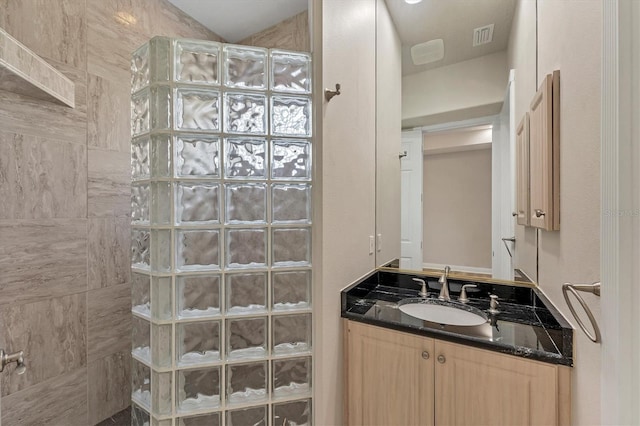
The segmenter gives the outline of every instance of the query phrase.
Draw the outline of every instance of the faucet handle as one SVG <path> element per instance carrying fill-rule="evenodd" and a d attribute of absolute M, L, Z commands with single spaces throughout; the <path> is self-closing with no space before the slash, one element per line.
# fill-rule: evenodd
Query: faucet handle
<path fill-rule="evenodd" d="M 420 296 L 425 298 L 429 296 L 428 295 L 426 283 L 423 279 L 417 278 L 412 278 L 412 280 L 418 282 L 422 284 L 422 287 L 418 294 Z"/>
<path fill-rule="evenodd" d="M 492 294 L 488 297 L 490 297 L 490 306 L 488 312 L 492 314 L 496 314 L 500 312 L 497 308 L 497 307 L 500 303 L 498 301 L 498 296 Z"/>
<path fill-rule="evenodd" d="M 474 284 L 466 284 L 468 285 L 463 285 L 461 291 L 460 295 L 458 299 L 458 302 L 462 303 L 466 303 L 469 301 L 466 290 L 468 288 L 475 288 L 478 286 Z"/>
<path fill-rule="evenodd" d="M 22 375 L 26 370 L 26 366 L 24 360 L 24 351 L 19 351 L 11 354 L 6 352 L 2 349 L 0 349 L 0 372 L 2 372 L 7 365 L 13 363 L 17 363 L 15 371 L 18 375 Z"/>

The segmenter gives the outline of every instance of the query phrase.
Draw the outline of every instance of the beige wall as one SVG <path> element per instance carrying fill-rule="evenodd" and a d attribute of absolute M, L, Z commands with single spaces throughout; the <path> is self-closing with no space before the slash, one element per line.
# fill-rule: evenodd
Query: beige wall
<path fill-rule="evenodd" d="M 546 74 L 558 68 L 561 74 L 560 198 L 561 230 L 553 232 L 539 231 L 539 285 L 569 320 L 573 320 L 561 294 L 562 282 L 586 283 L 600 280 L 600 242 L 599 238 L 600 200 L 600 97 L 602 14 L 602 2 L 597 0 L 568 1 L 538 0 L 538 68 L 537 80 L 539 84 Z M 600 346 L 590 342 L 580 330 L 575 330 L 573 382 L 573 423 L 583 425 L 600 423 Z M 532 75 L 532 61 L 523 59 L 519 52 L 518 38 L 524 39 L 524 33 L 533 31 L 530 27 L 535 21 L 535 5 L 532 0 L 521 0 L 519 22 L 514 28 L 511 65 L 516 68 L 516 87 L 519 111 L 526 109 L 526 99 L 534 94 L 529 82 L 525 87 L 518 85 L 518 75 Z M 584 296 L 596 316 L 600 317 L 599 298 Z"/>
<path fill-rule="evenodd" d="M 492 260 L 491 251 L 491 172 L 491 149 L 481 149 L 429 155 L 425 155 L 423 169 L 423 192 L 424 196 L 423 209 L 423 262 L 427 264 L 450 265 L 490 269 Z"/>
<path fill-rule="evenodd" d="M 252 35 L 236 44 L 247 45 L 270 48 L 276 48 L 298 51 L 310 52 L 309 13 L 305 11 L 262 31 Z"/>
<path fill-rule="evenodd" d="M 2 424 L 7 425 L 51 424 L 78 425 L 93 424 L 130 405 L 130 351 L 131 345 L 129 263 L 130 242 L 129 59 L 132 51 L 154 35 L 164 35 L 216 39 L 215 35 L 162 0 L 105 1 L 101 0 L 0 0 L 0 26 L 73 80 L 76 85 L 76 108 L 72 109 L 0 91 L 0 200 L 10 209 L 0 209 L 0 346 L 10 350 L 25 349 L 28 368 L 24 376 L 2 373 Z"/>
<path fill-rule="evenodd" d="M 376 230 L 382 244 L 376 245 L 376 265 L 383 265 L 392 260 L 400 258 L 400 161 L 398 156 L 401 149 L 401 45 L 396 29 L 383 0 L 377 0 L 377 29 L 376 38 L 377 42 L 376 65 L 377 80 L 376 99 Z"/>
<path fill-rule="evenodd" d="M 508 79 L 507 54 L 503 51 L 470 60 L 402 77 L 402 127 L 404 128 L 450 122 L 496 114 L 500 112 Z"/>

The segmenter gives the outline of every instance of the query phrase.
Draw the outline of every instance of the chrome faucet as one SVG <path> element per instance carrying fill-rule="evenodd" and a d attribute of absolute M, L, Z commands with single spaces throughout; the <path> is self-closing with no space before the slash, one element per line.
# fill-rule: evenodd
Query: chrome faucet
<path fill-rule="evenodd" d="M 448 301 L 450 301 L 450 298 L 448 284 L 448 280 L 447 282 L 449 271 L 450 273 L 450 267 L 446 266 L 443 273 L 438 282 L 442 285 L 440 293 L 438 299 Z"/>

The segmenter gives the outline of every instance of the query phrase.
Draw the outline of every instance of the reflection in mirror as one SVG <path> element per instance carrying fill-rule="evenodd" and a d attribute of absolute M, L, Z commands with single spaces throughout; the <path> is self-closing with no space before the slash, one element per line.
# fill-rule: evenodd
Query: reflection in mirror
<path fill-rule="evenodd" d="M 400 44 L 401 71 L 392 77 L 401 80 L 402 96 L 401 104 L 402 142 L 392 139 L 379 130 L 377 140 L 377 239 L 384 241 L 377 253 L 376 265 L 392 265 L 407 269 L 440 269 L 449 264 L 454 271 L 507 280 L 536 279 L 530 270 L 524 278 L 518 268 L 518 256 L 531 255 L 531 250 L 519 254 L 515 234 L 527 234 L 517 230 L 512 214 L 514 210 L 514 132 L 515 128 L 514 85 L 509 69 L 508 45 L 515 6 L 514 0 L 453 0 L 446 2 L 427 0 L 413 6 L 399 0 L 385 0 L 378 9 L 378 33 L 388 37 L 397 37 Z M 442 59 L 420 64 L 411 55 L 411 46 L 438 39 L 444 39 L 444 55 Z M 475 45 L 474 30 L 494 23 L 492 41 Z M 378 57 L 392 58 L 388 41 L 378 37 Z M 396 144 L 398 168 L 388 167 L 390 144 Z M 378 101 L 378 125 L 389 112 L 389 106 Z M 395 35 L 384 30 L 384 18 L 387 12 L 394 24 Z M 384 237 L 394 233 L 389 225 L 390 217 L 396 217 L 398 233 L 396 240 Z M 380 190 L 389 186 L 393 181 L 400 199 L 390 197 L 390 191 Z M 381 100 L 381 86 L 397 84 L 387 80 L 378 84 L 378 99 Z M 389 73 L 380 73 L 382 65 L 378 63 L 378 79 L 388 77 Z M 535 54 L 535 38 L 526 43 Z M 521 259 L 524 264 L 531 265 L 531 259 Z"/>

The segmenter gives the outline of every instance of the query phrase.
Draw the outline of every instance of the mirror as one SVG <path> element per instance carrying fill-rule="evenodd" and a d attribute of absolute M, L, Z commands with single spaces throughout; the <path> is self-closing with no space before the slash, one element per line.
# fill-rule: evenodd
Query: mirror
<path fill-rule="evenodd" d="M 523 114 L 523 100 L 516 98 L 508 66 L 523 57 L 535 59 L 536 43 L 535 32 L 526 32 L 526 40 L 511 41 L 511 29 L 516 13 L 516 2 L 512 0 L 453 0 L 446 2 L 428 0 L 412 5 L 400 0 L 385 0 L 378 8 L 378 57 L 385 57 L 377 63 L 379 80 L 378 93 L 376 236 L 379 244 L 376 254 L 376 264 L 413 269 L 440 269 L 449 264 L 454 270 L 501 279 L 518 280 L 521 267 L 531 281 L 536 281 L 536 231 L 516 225 L 513 218 L 515 186 L 514 145 L 513 132 L 519 116 Z M 401 128 L 412 132 L 403 132 L 402 137 L 390 135 L 392 99 L 388 87 L 401 88 Z M 444 58 L 418 66 L 421 43 L 435 39 L 444 39 Z M 418 246 L 419 259 L 407 260 L 406 246 Z M 521 78 L 514 84 L 527 84 L 535 94 L 535 78 Z M 401 71 L 390 69 L 389 61 L 400 62 Z M 412 182 L 418 182 L 423 190 L 417 190 Z M 410 179 L 411 172 L 421 177 Z M 388 19 L 396 30 L 389 29 Z M 422 191 L 422 207 L 419 201 Z M 408 165 L 413 156 L 413 165 Z"/>

